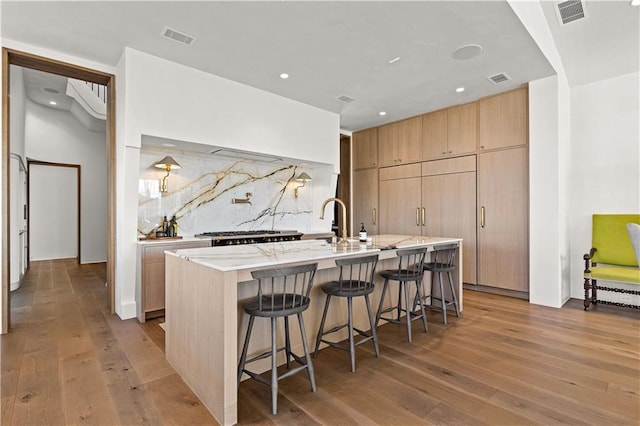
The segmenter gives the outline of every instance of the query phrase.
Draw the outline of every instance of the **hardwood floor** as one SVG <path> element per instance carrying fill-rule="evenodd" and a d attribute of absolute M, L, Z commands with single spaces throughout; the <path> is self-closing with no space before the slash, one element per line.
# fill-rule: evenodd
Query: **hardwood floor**
<path fill-rule="evenodd" d="M 465 290 L 465 309 L 462 318 L 450 317 L 449 326 L 443 326 L 438 312 L 429 312 L 429 333 L 414 332 L 413 344 L 407 344 L 405 327 L 389 324 L 379 328 L 381 358 L 376 359 L 369 344 L 358 347 L 355 373 L 350 373 L 347 353 L 330 348 L 322 350 L 314 362 L 318 391 L 312 394 L 305 373 L 281 381 L 277 416 L 270 415 L 270 390 L 252 379 L 242 382 L 239 393 L 239 424 L 481 424 L 502 425 L 553 424 L 636 425 L 640 423 L 640 312 L 607 308 L 584 312 L 580 302 L 571 301 L 562 310 L 536 306 L 523 300 Z M 164 424 L 179 425 L 216 424 L 214 420 L 164 359 L 164 334 L 157 319 L 140 325 L 136 320 L 123 321 L 106 311 L 105 265 L 77 265 L 73 260 L 33 262 L 21 288 L 11 295 L 13 330 L 2 338 L 2 425 L 45 425 L 86 424 L 109 425 Z"/>

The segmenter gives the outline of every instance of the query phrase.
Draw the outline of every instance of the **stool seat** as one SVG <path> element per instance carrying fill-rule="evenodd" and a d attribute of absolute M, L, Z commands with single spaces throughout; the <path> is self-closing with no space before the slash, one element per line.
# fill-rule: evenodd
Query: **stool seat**
<path fill-rule="evenodd" d="M 249 324 L 238 366 L 237 379 L 239 387 L 244 373 L 256 380 L 271 387 L 272 397 L 272 414 L 277 414 L 278 381 L 306 369 L 310 380 L 312 391 L 316 392 L 316 386 L 313 367 L 310 356 L 302 313 L 311 305 L 309 296 L 317 268 L 317 263 L 290 267 L 261 270 L 252 272 L 252 277 L 258 281 L 258 295 L 242 303 L 244 311 L 249 314 Z M 271 349 L 247 359 L 248 348 L 251 335 L 256 317 L 269 318 L 271 323 Z M 289 318 L 292 314 L 297 316 L 304 353 L 304 359 L 291 351 L 291 346 L 289 330 Z M 247 364 L 271 356 L 271 381 L 266 379 L 256 372 L 246 369 Z M 278 349 L 277 340 L 276 320 L 281 317 L 284 321 L 285 329 L 285 346 Z M 279 376 L 277 369 L 277 354 L 280 350 L 285 352 L 286 366 L 288 371 Z M 295 368 L 291 369 L 291 357 L 300 365 Z"/>
<path fill-rule="evenodd" d="M 340 267 L 339 277 L 338 281 L 333 281 L 323 285 L 321 289 L 327 295 L 323 315 L 316 340 L 314 357 L 318 357 L 319 346 L 323 342 L 335 348 L 350 352 L 351 372 L 355 372 L 355 347 L 370 340 L 373 342 L 376 357 L 379 357 L 378 341 L 370 303 L 369 296 L 374 290 L 373 280 L 378 259 L 378 254 L 336 260 L 336 265 Z M 328 330 L 324 329 L 331 297 L 341 297 L 347 299 L 348 315 L 347 323 L 337 325 Z M 364 297 L 371 331 L 367 333 L 354 327 L 352 305 L 354 297 Z M 345 327 L 348 328 L 348 345 L 325 339 L 324 336 L 340 331 Z M 354 335 L 355 331 L 361 338 L 356 342 Z"/>
<path fill-rule="evenodd" d="M 382 271 L 381 275 L 385 280 L 375 322 L 377 328 L 380 319 L 397 324 L 401 323 L 401 313 L 405 311 L 406 317 L 405 321 L 407 329 L 408 341 L 412 343 L 412 329 L 411 325 L 412 321 L 421 318 L 425 332 L 427 332 L 427 321 L 423 303 L 422 290 L 421 290 L 424 272 L 424 261 L 427 248 L 410 249 L 398 250 L 397 254 L 399 258 L 398 268 Z M 389 281 L 397 281 L 399 284 L 397 305 L 384 308 L 385 297 Z M 416 293 L 412 307 L 410 303 L 409 290 L 411 282 L 415 283 Z M 381 315 L 393 311 L 397 311 L 396 318 L 384 317 Z M 419 305 L 420 310 L 416 313 L 416 305 Z M 404 298 L 404 308 L 401 306 Z"/>

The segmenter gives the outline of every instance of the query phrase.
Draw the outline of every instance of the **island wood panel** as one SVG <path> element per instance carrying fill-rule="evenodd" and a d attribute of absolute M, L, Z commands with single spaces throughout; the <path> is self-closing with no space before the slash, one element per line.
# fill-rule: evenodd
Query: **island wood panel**
<path fill-rule="evenodd" d="M 447 155 L 455 155 L 475 153 L 477 145 L 477 103 L 475 102 L 450 108 L 448 112 L 447 132 L 448 148 Z"/>
<path fill-rule="evenodd" d="M 526 145 L 528 140 L 528 90 L 526 87 L 479 100 L 479 145 L 480 151 Z"/>
<path fill-rule="evenodd" d="M 369 169 L 365 170 L 353 171 L 353 186 L 354 218 L 353 223 L 355 232 L 360 229 L 360 224 L 363 223 L 368 233 L 372 235 L 377 235 L 379 230 L 378 225 L 378 169 Z"/>
<path fill-rule="evenodd" d="M 478 160 L 478 253 L 479 271 L 478 284 L 519 291 L 528 291 L 528 193 L 527 148 L 516 148 L 480 154 Z M 482 214 L 484 208 L 484 224 Z"/>
<path fill-rule="evenodd" d="M 429 160 L 441 158 L 447 156 L 448 146 L 448 109 L 438 111 L 422 115 L 422 156 L 423 160 Z"/>
<path fill-rule="evenodd" d="M 236 373 L 238 357 L 237 332 L 238 328 L 237 295 L 237 284 L 235 271 L 224 273 L 173 255 L 166 255 L 167 275 L 167 300 L 165 330 L 165 348 L 167 360 L 190 387 L 216 419 L 224 425 L 236 424 L 237 420 L 237 384 Z"/>
<path fill-rule="evenodd" d="M 377 128 L 373 128 L 353 133 L 353 167 L 355 170 L 367 168 L 376 167 L 378 163 L 378 137 Z"/>

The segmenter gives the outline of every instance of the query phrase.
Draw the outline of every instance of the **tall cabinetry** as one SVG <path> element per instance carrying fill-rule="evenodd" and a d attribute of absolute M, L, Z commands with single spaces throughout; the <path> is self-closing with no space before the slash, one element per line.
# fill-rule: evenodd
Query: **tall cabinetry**
<path fill-rule="evenodd" d="M 353 219 L 354 233 L 360 229 L 360 223 L 363 223 L 368 232 L 373 235 L 378 234 L 378 170 L 377 166 L 378 162 L 378 129 L 374 128 L 354 133 L 352 146 L 353 156 L 352 191 L 353 201 Z"/>
<path fill-rule="evenodd" d="M 420 116 L 382 126 L 378 128 L 378 158 L 380 166 L 387 166 L 403 164 L 415 162 L 421 160 L 422 144 L 422 117 Z"/>

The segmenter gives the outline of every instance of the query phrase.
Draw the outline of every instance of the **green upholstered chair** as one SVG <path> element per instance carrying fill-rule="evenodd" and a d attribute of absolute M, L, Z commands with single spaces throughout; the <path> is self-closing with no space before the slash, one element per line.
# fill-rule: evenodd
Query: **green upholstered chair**
<path fill-rule="evenodd" d="M 584 277 L 584 288 L 585 294 L 584 307 L 586 311 L 591 304 L 601 303 L 618 305 L 638 308 L 638 306 L 605 301 L 597 299 L 598 291 L 609 291 L 613 292 L 640 295 L 640 291 L 617 288 L 598 286 L 598 280 L 640 285 L 640 271 L 632 242 L 626 225 L 630 223 L 640 224 L 640 214 L 594 214 L 592 220 L 592 247 L 589 253 L 584 255 L 585 264 Z"/>

